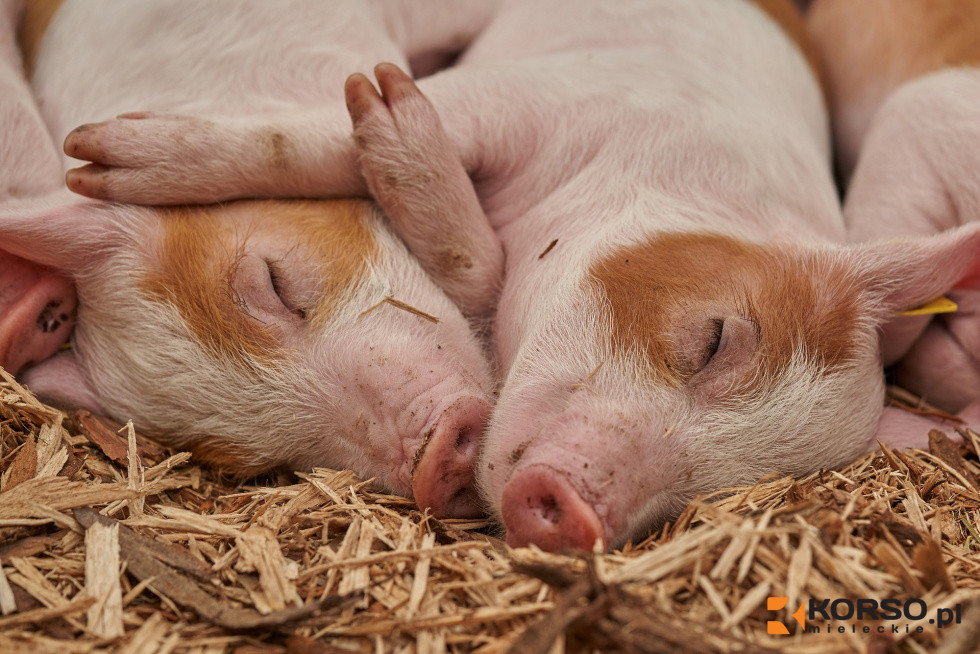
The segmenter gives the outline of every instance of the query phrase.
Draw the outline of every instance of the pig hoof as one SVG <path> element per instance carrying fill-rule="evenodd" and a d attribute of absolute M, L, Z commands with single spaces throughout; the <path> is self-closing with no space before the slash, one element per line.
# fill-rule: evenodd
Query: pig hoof
<path fill-rule="evenodd" d="M 490 406 L 485 400 L 474 397 L 465 397 L 459 399 L 443 412 L 425 443 L 413 475 L 412 488 L 414 496 L 420 508 L 429 508 L 436 518 L 474 518 L 484 514 L 474 486 L 474 468 L 485 423 L 490 411 Z"/>
<path fill-rule="evenodd" d="M 66 174 L 65 180 L 68 188 L 72 191 L 84 196 L 99 199 L 107 199 L 107 195 L 104 180 L 105 167 L 94 164 L 90 164 L 83 167 L 69 170 Z"/>
<path fill-rule="evenodd" d="M 605 545 L 604 529 L 593 508 L 578 493 L 564 476 L 551 468 L 543 465 L 535 465 L 516 472 L 503 490 L 502 507 L 503 518 L 507 532 L 507 544 L 515 548 L 534 544 L 546 551 L 556 552 L 568 549 L 592 550 L 597 539 Z"/>

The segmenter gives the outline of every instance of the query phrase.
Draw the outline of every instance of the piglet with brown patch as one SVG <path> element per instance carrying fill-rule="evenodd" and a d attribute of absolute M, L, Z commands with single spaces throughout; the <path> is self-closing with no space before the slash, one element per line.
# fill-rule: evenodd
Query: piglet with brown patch
<path fill-rule="evenodd" d="M 815 36 L 826 72 L 840 169 L 848 183 L 845 211 L 850 238 L 856 241 L 936 233 L 980 221 L 980 4 L 974 0 L 907 0 L 897 3 L 886 0 L 816 0 L 811 6 L 807 24 Z M 980 424 L 980 276 L 975 272 L 960 279 L 949 296 L 958 306 L 957 312 L 934 316 L 896 318 L 887 325 L 883 345 L 886 365 L 895 364 L 895 380 L 944 410 L 959 414 L 975 425 Z M 938 258 L 933 265 L 943 269 L 947 261 Z M 972 255 L 980 260 L 980 247 Z"/>
<path fill-rule="evenodd" d="M 355 141 L 330 113 L 272 117 L 192 134 L 195 145 L 218 133 L 221 158 L 262 161 L 250 137 L 270 127 L 320 144 L 299 190 L 313 196 L 366 191 L 364 183 L 346 178 L 330 162 L 360 159 L 368 186 L 395 223 L 424 223 L 433 236 L 412 243 L 423 260 L 452 242 L 459 209 L 472 225 L 480 208 L 507 253 L 505 280 L 495 322 L 495 347 L 505 380 L 477 470 L 480 487 L 513 544 L 547 548 L 617 546 L 677 513 L 695 494 L 749 482 L 772 470 L 794 475 L 845 463 L 871 447 L 884 398 L 877 328 L 896 312 L 921 304 L 979 269 L 980 228 L 968 227 L 938 237 L 855 247 L 837 244 L 847 237 L 831 174 L 827 117 L 820 88 L 800 45 L 804 28 L 789 0 L 512 1 L 504 6 L 455 67 L 415 84 L 391 64 L 375 69 L 380 93 L 359 74 L 346 83 Z M 159 115 L 92 126 L 67 147 L 84 146 L 86 157 L 110 165 L 148 144 L 160 153 L 173 132 L 195 126 L 193 116 Z M 163 163 L 140 157 L 135 168 L 84 168 L 73 173 L 76 185 L 114 198 L 145 199 L 133 180 L 148 176 L 194 198 L 203 186 L 196 174 L 179 174 L 179 160 L 165 157 Z M 233 180 L 212 164 L 214 196 L 264 193 L 281 177 L 273 168 Z M 469 183 L 462 170 L 472 175 L 480 205 L 462 201 Z M 441 215 L 445 229 L 430 229 Z"/>
<path fill-rule="evenodd" d="M 133 420 L 139 429 L 235 472 L 250 473 L 281 466 L 307 470 L 315 466 L 349 467 L 393 491 L 411 496 L 438 516 L 471 516 L 481 513 L 473 486 L 473 467 L 490 406 L 492 382 L 486 358 L 465 317 L 394 234 L 376 204 L 367 200 L 301 201 L 244 201 L 204 207 L 148 208 L 85 200 L 65 190 L 38 199 L 6 202 L 0 210 L 0 363 L 42 396 Z M 489 4 L 437 1 L 416 3 L 291 1 L 144 2 L 125 4 L 83 1 L 28 4 L 21 32 L 26 62 L 45 123 L 60 143 L 73 126 L 139 106 L 210 114 L 201 124 L 241 120 L 249 115 L 339 103 L 346 75 L 383 59 L 407 66 L 409 57 L 456 48 L 486 20 Z M 264 164 L 290 175 L 292 159 L 309 156 L 311 143 L 269 129 L 254 138 Z M 14 57 L 12 20 L 5 24 L 3 85 L 20 79 L 17 100 L 31 100 Z M 22 125 L 3 114 L 4 135 L 21 136 Z M 492 280 L 474 314 L 484 312 L 496 289 Z M 229 162 L 229 175 L 248 175 L 248 162 Z M 70 350 L 52 355 L 66 339 L 75 322 Z M 65 169 L 52 157 L 56 187 Z M 178 134 L 164 148 L 178 147 L 185 136 Z M 35 112 L 27 127 L 44 129 Z M 501 256 L 499 246 L 485 250 L 486 257 Z"/>

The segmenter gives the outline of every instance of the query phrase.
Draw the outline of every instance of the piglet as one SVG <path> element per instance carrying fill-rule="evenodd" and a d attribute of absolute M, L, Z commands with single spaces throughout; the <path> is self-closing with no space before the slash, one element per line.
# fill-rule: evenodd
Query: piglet
<path fill-rule="evenodd" d="M 810 9 L 807 24 L 814 35 L 827 74 L 839 164 L 848 184 L 845 211 L 850 238 L 857 241 L 941 232 L 980 220 L 980 85 L 980 4 L 971 0 L 954 0 L 938 3 L 923 0 L 850 2 L 846 0 L 816 0 Z M 949 295 L 958 306 L 957 312 L 933 317 L 899 317 L 887 324 L 883 344 L 885 364 L 896 364 L 895 380 L 948 412 L 959 413 L 974 425 L 980 423 L 980 274 L 961 277 Z M 948 264 L 939 258 L 932 263 L 939 269 Z"/>
<path fill-rule="evenodd" d="M 773 470 L 792 475 L 843 464 L 873 446 L 884 393 L 877 329 L 895 313 L 922 304 L 979 270 L 980 229 L 972 225 L 936 237 L 849 246 L 831 173 L 827 117 L 799 15 L 787 2 L 635 0 L 612 3 L 587 0 L 504 1 L 498 13 L 454 67 L 415 83 L 391 63 L 376 67 L 377 90 L 364 75 L 352 75 L 345 87 L 355 138 L 330 106 L 315 114 L 267 115 L 234 125 L 204 126 L 194 115 L 156 114 L 86 126 L 67 140 L 66 148 L 100 164 L 72 172 L 72 188 L 105 197 L 145 200 L 138 178 L 165 183 L 177 197 L 198 195 L 204 143 L 209 143 L 217 197 L 275 193 L 276 172 L 262 162 L 253 137 L 268 128 L 315 141 L 314 156 L 289 160 L 304 173 L 301 192 L 316 196 L 371 191 L 395 223 L 443 219 L 444 231 L 413 249 L 442 248 L 455 232 L 458 207 L 441 199 L 463 197 L 469 175 L 480 203 L 463 209 L 465 228 L 487 221 L 506 252 L 506 270 L 494 326 L 494 346 L 504 380 L 477 469 L 478 486 L 513 546 L 532 544 L 550 550 L 617 546 L 675 515 L 695 494 L 752 481 Z M 180 158 L 132 155 L 149 149 L 158 154 L 176 132 L 188 136 L 180 156 L 192 155 L 193 174 L 180 173 Z M 259 162 L 261 173 L 232 180 L 219 174 L 224 160 Z M 335 162 L 357 160 L 365 176 L 361 184 L 342 175 Z"/>
<path fill-rule="evenodd" d="M 466 319 L 391 230 L 377 205 L 364 199 L 324 201 L 244 201 L 204 207 L 140 207 L 85 200 L 64 190 L 0 206 L 0 265 L 13 279 L 14 302 L 0 302 L 0 364 L 21 376 L 40 395 L 134 421 L 140 430 L 236 473 L 250 474 L 273 468 L 349 467 L 394 492 L 410 495 L 436 516 L 473 516 L 481 512 L 473 488 L 473 465 L 490 406 L 492 383 L 487 360 Z M 447 15 L 447 2 L 418 3 L 385 13 L 388 3 L 334 2 L 326 12 L 321 2 L 143 2 L 124 5 L 85 1 L 63 3 L 51 17 L 27 13 L 27 64 L 46 125 L 60 142 L 74 125 L 140 105 L 162 110 L 207 111 L 233 122 L 252 112 L 295 110 L 339 101 L 346 74 L 384 58 L 406 65 L 414 54 L 454 47 L 479 25 L 489 5 L 465 2 Z M 264 163 L 288 168 L 290 158 L 308 145 L 271 130 L 262 136 Z M 46 358 L 65 341 L 75 311 L 72 281 L 79 297 L 71 349 Z M 228 174 L 244 174 L 248 169 L 231 162 Z M 22 82 L 17 100 L 30 98 Z"/>
<path fill-rule="evenodd" d="M 0 125 L 2 129 L 0 140 L 0 207 L 14 199 L 31 197 L 58 188 L 62 182 L 62 170 L 58 151 L 39 114 L 23 72 L 21 55 L 15 37 L 23 10 L 20 0 L 4 0 L 0 5 Z M 67 340 L 74 324 L 76 300 L 74 286 L 70 279 L 47 267 L 14 255 L 0 248 L 0 363 L 12 373 L 32 363 L 48 358 Z"/>

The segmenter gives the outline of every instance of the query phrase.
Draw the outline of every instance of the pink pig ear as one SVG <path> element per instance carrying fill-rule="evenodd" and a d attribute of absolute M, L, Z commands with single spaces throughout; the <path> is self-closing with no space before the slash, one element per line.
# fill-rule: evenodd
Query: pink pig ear
<path fill-rule="evenodd" d="M 863 252 L 870 260 L 868 268 L 869 289 L 880 301 L 883 307 L 894 314 L 918 307 L 953 289 L 980 288 L 980 223 L 971 223 L 962 227 L 929 237 L 882 242 L 863 247 Z"/>
<path fill-rule="evenodd" d="M 32 392 L 46 400 L 64 406 L 87 409 L 98 414 L 103 410 L 90 379 L 71 351 L 65 351 L 58 354 L 26 370 L 22 377 L 22 381 Z"/>
<path fill-rule="evenodd" d="M 118 226 L 113 226 L 114 206 L 98 201 L 87 200 L 64 190 L 39 198 L 6 202 L 0 205 L 0 249 L 29 261 L 71 273 L 83 270 L 107 256 L 112 249 L 113 233 L 118 232 Z"/>
<path fill-rule="evenodd" d="M 877 319 L 883 325 L 882 353 L 885 364 L 890 365 L 901 357 L 924 330 L 932 316 L 903 316 L 903 312 L 919 307 L 954 289 L 980 288 L 980 223 L 971 223 L 962 227 L 932 236 L 882 242 L 858 247 L 856 253 L 859 269 L 864 278 L 867 295 L 873 304 Z"/>

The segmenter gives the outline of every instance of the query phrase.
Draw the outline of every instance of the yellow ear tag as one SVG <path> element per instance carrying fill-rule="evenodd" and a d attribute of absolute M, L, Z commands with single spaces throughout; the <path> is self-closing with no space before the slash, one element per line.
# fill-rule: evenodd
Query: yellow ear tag
<path fill-rule="evenodd" d="M 897 315 L 904 316 L 930 315 L 933 314 L 951 313 L 958 310 L 957 304 L 943 295 L 931 301 L 914 309 L 901 312 Z"/>

